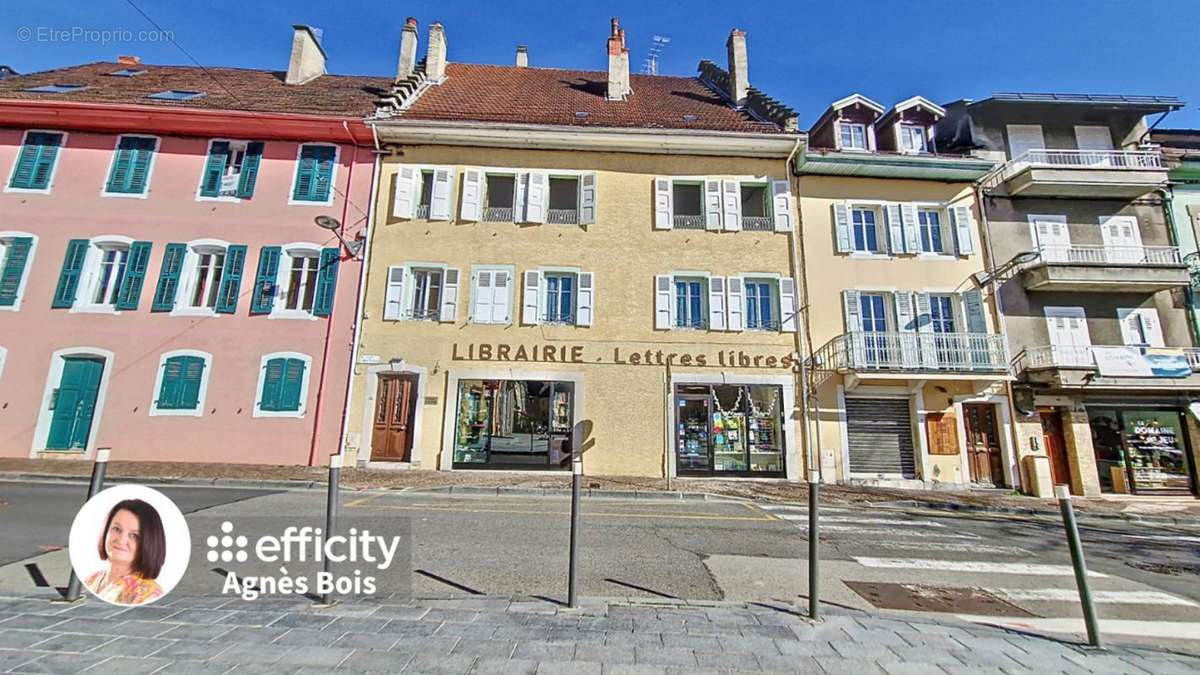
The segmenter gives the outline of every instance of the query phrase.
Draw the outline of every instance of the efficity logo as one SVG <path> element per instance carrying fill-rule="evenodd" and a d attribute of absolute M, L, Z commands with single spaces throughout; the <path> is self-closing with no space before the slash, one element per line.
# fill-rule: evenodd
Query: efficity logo
<path fill-rule="evenodd" d="M 235 535 L 232 521 L 223 521 L 220 526 L 221 534 L 207 536 L 207 560 L 212 563 L 244 563 L 253 560 L 269 564 L 280 563 L 280 576 L 239 576 L 233 571 L 227 571 L 222 593 L 238 594 L 248 601 L 262 595 L 307 593 L 372 594 L 376 592 L 376 577 L 359 569 L 359 565 L 368 565 L 367 572 L 389 569 L 395 559 L 402 537 L 375 535 L 366 529 L 349 528 L 347 534 L 324 537 L 321 528 L 289 526 L 278 536 L 269 534 L 260 536 L 253 540 L 244 535 Z M 353 575 L 342 575 L 321 571 L 310 578 L 304 575 L 291 575 L 285 565 L 292 563 L 326 563 L 353 563 Z"/>

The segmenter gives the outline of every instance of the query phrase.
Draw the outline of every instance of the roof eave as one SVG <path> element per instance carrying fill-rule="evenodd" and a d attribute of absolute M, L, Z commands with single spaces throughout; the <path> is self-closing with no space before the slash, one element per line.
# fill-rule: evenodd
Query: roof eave
<path fill-rule="evenodd" d="M 884 155 L 872 153 L 855 153 L 832 151 L 822 151 L 814 153 L 803 153 L 794 164 L 795 175 L 821 175 L 855 177 L 900 178 L 949 182 L 971 182 L 983 177 L 996 165 L 993 161 L 971 157 L 961 157 L 906 155 Z"/>

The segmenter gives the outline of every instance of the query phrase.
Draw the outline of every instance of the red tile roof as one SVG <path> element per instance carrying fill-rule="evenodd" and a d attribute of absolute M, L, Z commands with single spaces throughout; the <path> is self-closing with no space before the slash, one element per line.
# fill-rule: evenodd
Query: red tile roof
<path fill-rule="evenodd" d="M 301 85 L 284 85 L 285 72 L 249 69 L 141 64 L 137 65 L 98 62 L 0 79 L 0 99 L 129 104 L 160 107 L 304 114 L 362 118 L 374 112 L 379 96 L 390 91 L 393 81 L 387 77 L 326 75 Z M 151 100 L 147 95 L 171 89 L 206 92 L 205 96 L 187 101 Z M 88 88 L 76 92 L 52 94 L 23 91 L 30 88 L 52 84 L 83 84 Z M 108 74 L 123 69 L 145 69 L 143 73 L 130 77 L 113 76 Z"/>
<path fill-rule="evenodd" d="M 631 75 L 632 94 L 624 101 L 606 101 L 607 72 L 456 63 L 448 63 L 445 82 L 428 87 L 402 114 L 401 119 L 448 121 L 467 121 L 588 127 L 690 129 L 733 132 L 776 133 L 783 131 L 776 124 L 757 120 L 746 112 L 737 110 L 697 78 L 639 75 Z"/>

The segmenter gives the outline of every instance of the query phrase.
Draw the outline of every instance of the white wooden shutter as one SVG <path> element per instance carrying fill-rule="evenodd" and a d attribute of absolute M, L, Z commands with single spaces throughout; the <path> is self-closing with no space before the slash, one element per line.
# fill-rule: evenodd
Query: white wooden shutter
<path fill-rule="evenodd" d="M 655 178 L 654 183 L 654 200 L 655 210 L 654 229 L 665 230 L 671 230 L 673 224 L 672 191 L 671 180 L 664 178 Z"/>
<path fill-rule="evenodd" d="M 528 191 L 528 185 L 530 174 L 526 172 L 516 174 L 514 182 L 513 222 L 526 222 L 526 195 Z"/>
<path fill-rule="evenodd" d="M 464 172 L 460 212 L 459 216 L 462 220 L 473 221 L 479 221 L 481 217 L 483 176 L 481 171 L 477 169 L 469 169 Z"/>
<path fill-rule="evenodd" d="M 789 232 L 793 230 L 793 200 L 788 180 L 773 180 L 772 185 L 774 216 L 774 229 L 778 232 Z"/>
<path fill-rule="evenodd" d="M 528 183 L 525 197 L 526 201 L 524 222 L 535 223 L 544 223 L 546 218 L 546 208 L 548 184 L 548 174 L 541 172 L 529 172 L 528 177 Z"/>
<path fill-rule="evenodd" d="M 392 266 L 388 268 L 387 283 L 385 294 L 384 320 L 398 320 L 404 317 L 404 285 L 406 270 L 403 266 Z"/>
<path fill-rule="evenodd" d="M 862 325 L 860 292 L 853 290 L 843 290 L 843 304 L 846 332 L 849 336 L 849 345 L 847 349 L 847 358 L 853 366 L 857 366 L 865 361 L 865 354 L 864 343 L 861 335 Z"/>
<path fill-rule="evenodd" d="M 408 166 L 401 166 L 397 174 L 393 203 L 393 216 L 397 218 L 410 219 L 414 217 L 416 208 L 416 193 L 418 173 L 414 167 Z"/>
<path fill-rule="evenodd" d="M 709 231 L 719 231 L 722 227 L 722 205 L 721 180 L 705 179 L 704 187 L 705 229 Z"/>
<path fill-rule="evenodd" d="M 914 368 L 920 363 L 916 320 L 914 314 L 914 293 L 906 291 L 893 292 L 894 306 L 901 350 L 902 363 L 905 368 Z"/>
<path fill-rule="evenodd" d="M 905 252 L 905 239 L 901 215 L 900 205 L 897 203 L 888 203 L 885 210 L 890 238 L 890 254 L 895 255 Z"/>
<path fill-rule="evenodd" d="M 655 287 L 655 330 L 669 330 L 672 325 L 671 317 L 672 301 L 672 277 L 668 275 L 656 275 L 654 279 Z"/>
<path fill-rule="evenodd" d="M 511 324 L 511 273 L 505 270 L 497 270 L 492 272 L 492 312 L 491 319 L 492 323 Z"/>
<path fill-rule="evenodd" d="M 713 276 L 708 281 L 708 330 L 724 331 L 726 327 L 726 309 L 725 278 L 718 276 Z"/>
<path fill-rule="evenodd" d="M 902 227 L 904 236 L 904 251 L 910 253 L 921 253 L 921 247 L 920 236 L 916 205 L 912 203 L 901 203 L 900 207 Z"/>
<path fill-rule="evenodd" d="M 1010 124 L 1006 128 L 1008 137 L 1009 153 L 1009 160 L 1017 160 L 1028 151 L 1034 149 L 1041 149 L 1046 148 L 1042 129 L 1040 125 Z"/>
<path fill-rule="evenodd" d="M 1152 308 L 1141 308 L 1138 312 L 1142 320 L 1142 324 L 1151 347 L 1165 347 L 1164 338 L 1158 316 L 1157 310 Z"/>
<path fill-rule="evenodd" d="M 1164 347 L 1165 343 L 1156 310 L 1152 308 L 1139 308 L 1135 309 L 1118 309 L 1117 313 L 1120 321 L 1124 345 L 1147 345 L 1151 347 Z"/>
<path fill-rule="evenodd" d="M 731 276 L 726 279 L 726 288 L 727 330 L 738 332 L 743 331 L 744 323 L 744 298 L 743 283 L 741 277 Z"/>
<path fill-rule="evenodd" d="M 443 281 L 441 305 L 439 316 L 439 322 L 456 322 L 459 293 L 459 270 L 455 268 L 446 268 L 443 273 Z"/>
<path fill-rule="evenodd" d="M 958 255 L 965 256 L 972 254 L 974 250 L 972 232 L 974 225 L 970 207 L 966 206 L 955 206 L 950 209 L 950 214 L 955 235 L 955 239 Z"/>
<path fill-rule="evenodd" d="M 578 275 L 578 286 L 576 316 L 576 326 L 590 327 L 593 323 L 594 293 L 594 280 L 593 273 L 583 272 Z"/>
<path fill-rule="evenodd" d="M 537 325 L 539 321 L 539 299 L 542 282 L 542 273 L 536 269 L 524 272 L 524 282 L 521 324 L 526 325 Z"/>
<path fill-rule="evenodd" d="M 798 307 L 795 283 L 792 278 L 781 278 L 779 282 L 781 330 L 785 332 L 797 332 L 799 327 Z"/>
<path fill-rule="evenodd" d="M 915 310 L 918 336 L 917 341 L 919 346 L 920 358 L 922 365 L 927 368 L 936 368 L 938 361 L 938 352 L 932 323 L 931 300 L 929 293 L 920 292 L 915 294 Z"/>
<path fill-rule="evenodd" d="M 927 333 L 933 332 L 930 294 L 922 292 L 915 294 L 916 322 L 918 332 Z"/>
<path fill-rule="evenodd" d="M 978 290 L 971 290 L 962 293 L 962 302 L 965 314 L 965 328 L 967 332 L 984 334 L 988 332 L 986 316 L 984 311 L 982 291 Z"/>
<path fill-rule="evenodd" d="M 493 275 L 496 273 L 491 270 L 481 270 L 476 273 L 472 291 L 472 310 L 471 321 L 478 323 L 491 323 L 493 315 L 494 290 Z"/>
<path fill-rule="evenodd" d="M 433 171 L 433 184 L 431 193 L 430 220 L 436 220 L 445 221 L 450 220 L 450 200 L 452 170 L 445 168 L 438 168 Z"/>
<path fill-rule="evenodd" d="M 596 222 L 597 182 L 597 176 L 595 172 L 589 172 L 581 175 L 579 182 L 580 187 L 579 200 L 580 207 L 579 216 L 579 224 L 592 224 Z"/>
<path fill-rule="evenodd" d="M 722 201 L 724 229 L 728 231 L 737 231 L 741 229 L 741 203 L 740 183 L 735 180 L 724 180 L 723 184 Z"/>
<path fill-rule="evenodd" d="M 836 233 L 836 243 L 838 252 L 852 252 L 850 216 L 848 203 L 843 202 L 833 204 L 834 217 Z"/>

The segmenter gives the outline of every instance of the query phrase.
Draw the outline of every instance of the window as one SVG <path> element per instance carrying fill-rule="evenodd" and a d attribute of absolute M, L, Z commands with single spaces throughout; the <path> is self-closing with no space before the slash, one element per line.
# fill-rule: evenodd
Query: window
<path fill-rule="evenodd" d="M 860 308 L 863 337 L 860 354 L 867 364 L 880 364 L 887 363 L 889 359 L 889 346 L 886 334 L 888 330 L 887 311 L 887 296 L 883 294 L 861 294 L 860 299 Z"/>
<path fill-rule="evenodd" d="M 145 73 L 147 69 L 122 69 L 108 73 L 109 76 L 118 77 L 133 77 L 137 75 Z"/>
<path fill-rule="evenodd" d="M 707 322 L 705 280 L 698 278 L 676 277 L 674 281 L 675 301 L 675 313 L 674 324 L 676 328 L 707 329 Z"/>
<path fill-rule="evenodd" d="M 773 290 L 773 282 L 766 280 L 747 279 L 744 284 L 746 308 L 746 330 L 778 330 L 780 326 L 775 310 L 775 304 Z"/>
<path fill-rule="evenodd" d="M 880 244 L 882 240 L 879 233 L 879 213 L 877 209 L 868 207 L 856 207 L 851 210 L 852 224 L 853 250 L 858 252 L 879 253 L 885 251 Z"/>
<path fill-rule="evenodd" d="M 499 269 L 495 268 L 478 268 L 474 271 L 473 279 L 471 319 L 472 323 L 501 324 L 511 324 L 511 310 L 512 281 L 514 277 L 514 270 L 510 268 Z"/>
<path fill-rule="evenodd" d="M 151 136 L 119 136 L 108 179 L 103 194 L 107 196 L 131 196 L 144 197 L 148 190 L 154 157 L 158 144 L 158 139 Z"/>
<path fill-rule="evenodd" d="M 36 241 L 32 235 L 21 233 L 0 233 L 0 310 L 18 310 L 20 305 L 28 275 Z"/>
<path fill-rule="evenodd" d="M 702 183 L 696 182 L 672 181 L 673 227 L 677 229 L 691 229 L 702 230 L 706 228 L 705 210 L 702 193 L 703 187 Z"/>
<path fill-rule="evenodd" d="M 201 181 L 200 196 L 210 198 L 232 198 L 243 199 L 252 197 L 263 152 L 264 143 L 258 142 L 213 140 L 210 145 L 208 157 Z"/>
<path fill-rule="evenodd" d="M 953 308 L 954 297 L 948 295 L 929 295 L 931 330 L 936 333 L 952 333 L 956 332 Z"/>
<path fill-rule="evenodd" d="M 865 125 L 861 123 L 839 122 L 838 125 L 841 144 L 840 142 L 841 149 L 849 149 L 868 150 L 866 130 Z"/>
<path fill-rule="evenodd" d="M 922 208 L 917 211 L 922 252 L 940 254 L 945 253 L 943 232 L 940 212 L 935 209 L 926 209 Z"/>
<path fill-rule="evenodd" d="M 743 230 L 756 231 L 772 231 L 774 227 L 767 186 L 762 184 L 746 183 L 741 183 L 740 188 L 741 212 L 741 226 Z"/>
<path fill-rule="evenodd" d="M 336 146 L 329 145 L 301 144 L 298 154 L 291 203 L 306 203 L 327 204 L 332 203 L 332 190 L 338 150 Z"/>
<path fill-rule="evenodd" d="M 576 224 L 579 220 L 579 198 L 580 194 L 579 177 L 560 177 L 551 176 L 549 180 L 549 201 L 547 215 L 547 222 L 553 224 Z"/>
<path fill-rule="evenodd" d="M 443 274 L 442 269 L 413 269 L 411 273 L 413 285 L 412 300 L 410 306 L 410 317 L 419 320 L 431 320 L 436 321 L 440 320 L 441 297 Z"/>
<path fill-rule="evenodd" d="M 165 353 L 160 361 L 154 392 L 155 398 L 150 409 L 150 416 L 184 415 L 193 416 L 202 415 L 212 357 L 209 353 L 187 350 Z"/>
<path fill-rule="evenodd" d="M 28 88 L 22 91 L 33 93 L 71 93 L 81 91 L 87 88 L 87 85 L 77 84 L 51 84 L 36 87 Z"/>
<path fill-rule="evenodd" d="M 75 311 L 93 311 L 136 310 L 152 247 L 151 242 L 138 242 L 116 237 L 93 240 L 78 239 L 68 242 L 66 254 L 52 304 L 52 308 L 71 308 Z"/>
<path fill-rule="evenodd" d="M 188 101 L 203 97 L 207 94 L 205 92 L 186 90 L 167 90 L 148 95 L 147 98 L 160 100 L 179 101 Z"/>
<path fill-rule="evenodd" d="M 246 245 L 232 245 L 216 240 L 204 240 L 186 244 L 167 244 L 151 311 L 168 311 L 188 315 L 232 314 L 236 312 L 247 249 Z"/>
<path fill-rule="evenodd" d="M 257 398 L 254 417 L 302 417 L 305 411 L 310 372 L 311 358 L 304 354 L 285 352 L 265 355 L 261 361 Z"/>
<path fill-rule="evenodd" d="M 906 125 L 902 124 L 900 127 L 901 149 L 906 152 L 924 153 L 928 151 L 927 136 L 927 132 L 926 127 L 915 125 Z"/>
<path fill-rule="evenodd" d="M 575 324 L 575 274 L 547 273 L 544 277 L 546 292 L 544 305 L 545 310 L 543 319 L 544 323 Z"/>
<path fill-rule="evenodd" d="M 523 380 L 492 380 L 464 379 L 457 382 L 457 394 L 453 454 L 453 468 L 476 468 L 565 469 L 570 467 L 574 419 L 575 383 L 567 381 Z"/>
<path fill-rule="evenodd" d="M 285 293 L 284 309 L 288 310 L 309 312 L 313 309 L 319 269 L 319 254 L 315 252 L 298 252 L 290 254 L 291 266 Z"/>
<path fill-rule="evenodd" d="M 224 270 L 226 255 L 224 250 L 197 250 L 196 255 L 196 263 L 193 271 L 189 307 L 215 309 L 219 287 L 219 282 Z"/>
<path fill-rule="evenodd" d="M 25 136 L 19 155 L 13 167 L 8 186 L 9 191 L 28 191 L 49 193 L 59 151 L 64 144 L 65 134 L 56 132 L 28 131 Z"/>
<path fill-rule="evenodd" d="M 1144 308 L 1118 309 L 1116 313 L 1121 324 L 1122 337 L 1125 345 L 1131 346 L 1160 348 L 1165 346 L 1164 338 L 1156 309 L 1149 307 Z"/>
<path fill-rule="evenodd" d="M 434 179 L 434 174 L 433 170 L 423 170 L 419 172 L 420 180 L 420 191 L 416 214 L 415 218 L 424 219 L 428 219 L 430 215 L 430 211 L 433 197 Z"/>
<path fill-rule="evenodd" d="M 91 304 L 98 305 L 110 305 L 115 306 L 119 289 L 119 283 L 125 273 L 129 256 L 129 247 L 122 245 L 100 245 L 99 259 L 96 266 L 92 293 Z"/>
<path fill-rule="evenodd" d="M 511 174 L 486 174 L 485 205 L 482 220 L 490 222 L 514 222 L 517 218 L 514 211 L 516 187 L 516 177 Z"/>

